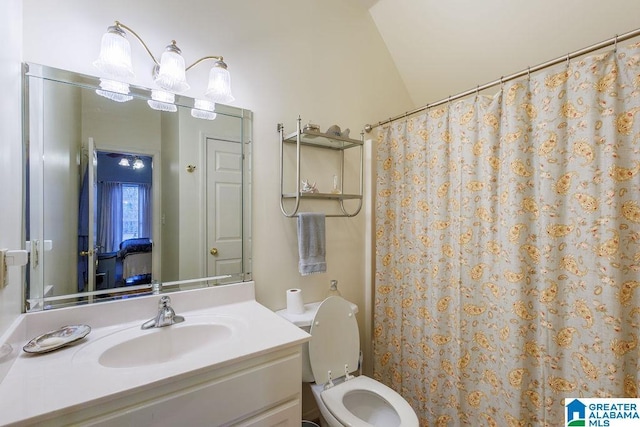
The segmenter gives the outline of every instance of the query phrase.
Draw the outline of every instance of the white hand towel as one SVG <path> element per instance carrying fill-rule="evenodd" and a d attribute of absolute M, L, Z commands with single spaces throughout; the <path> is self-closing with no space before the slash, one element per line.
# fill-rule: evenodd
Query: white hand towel
<path fill-rule="evenodd" d="M 298 213 L 298 230 L 299 268 L 300 274 L 304 276 L 315 273 L 322 273 L 326 272 L 325 215 L 322 213 Z"/>

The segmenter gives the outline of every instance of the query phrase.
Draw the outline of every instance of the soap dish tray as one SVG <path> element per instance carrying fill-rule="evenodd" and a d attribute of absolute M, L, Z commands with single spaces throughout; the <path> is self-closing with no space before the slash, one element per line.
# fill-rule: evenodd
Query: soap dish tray
<path fill-rule="evenodd" d="M 23 348 L 23 351 L 30 353 L 44 353 L 56 350 L 70 344 L 83 338 L 92 330 L 88 325 L 67 325 L 56 330 L 50 331 L 30 340 Z"/>

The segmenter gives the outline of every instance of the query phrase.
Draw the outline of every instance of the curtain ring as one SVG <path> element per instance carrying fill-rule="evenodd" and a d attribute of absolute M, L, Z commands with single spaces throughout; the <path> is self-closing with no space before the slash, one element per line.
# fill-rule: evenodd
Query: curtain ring
<path fill-rule="evenodd" d="M 568 68 L 570 64 L 570 53 L 568 53 L 566 57 L 566 64 Z"/>
<path fill-rule="evenodd" d="M 527 77 L 529 81 L 531 77 L 531 74 L 530 65 L 527 69 Z"/>
<path fill-rule="evenodd" d="M 505 90 L 504 89 L 504 76 L 501 76 L 500 79 L 501 91 Z"/>
<path fill-rule="evenodd" d="M 615 36 L 614 43 L 614 52 L 617 52 L 618 38 L 619 37 L 617 33 Z"/>

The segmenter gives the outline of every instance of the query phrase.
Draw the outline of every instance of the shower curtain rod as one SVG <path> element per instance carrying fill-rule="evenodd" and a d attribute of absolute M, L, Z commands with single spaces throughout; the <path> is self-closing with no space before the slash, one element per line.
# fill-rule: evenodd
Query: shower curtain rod
<path fill-rule="evenodd" d="M 639 36 L 640 36 L 640 28 L 635 30 L 622 34 L 601 42 L 535 66 L 507 76 L 504 76 L 496 80 L 458 94 L 454 96 L 450 96 L 437 102 L 431 103 L 380 122 L 373 125 L 365 125 L 364 130 L 368 133 L 372 131 L 375 127 L 381 126 L 423 111 L 467 96 L 481 91 L 530 74 L 560 63 L 582 56 L 611 45 L 617 45 L 617 43 Z"/>

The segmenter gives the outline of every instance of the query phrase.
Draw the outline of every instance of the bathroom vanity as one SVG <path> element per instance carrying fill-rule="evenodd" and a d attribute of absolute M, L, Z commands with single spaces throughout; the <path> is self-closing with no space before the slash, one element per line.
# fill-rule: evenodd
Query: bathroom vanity
<path fill-rule="evenodd" d="M 186 317 L 183 323 L 143 331 L 140 326 L 157 312 L 158 295 L 22 315 L 2 341 L 14 347 L 12 353 L 0 361 L 0 368 L 4 375 L 0 387 L 0 425 L 25 425 L 52 426 L 71 425 L 112 426 L 211 426 L 238 425 L 242 426 L 299 425 L 301 417 L 301 346 L 311 336 L 255 301 L 253 282 L 171 293 L 172 306 L 177 314 Z M 21 348 L 29 339 L 60 326 L 84 323 L 92 327 L 91 334 L 74 344 L 46 354 L 26 354 Z"/>

